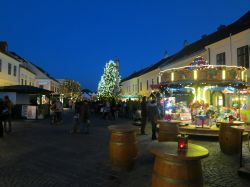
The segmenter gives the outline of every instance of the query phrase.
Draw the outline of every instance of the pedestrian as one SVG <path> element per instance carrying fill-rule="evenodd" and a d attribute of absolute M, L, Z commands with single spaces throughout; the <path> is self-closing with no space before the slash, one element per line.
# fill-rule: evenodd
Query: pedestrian
<path fill-rule="evenodd" d="M 4 100 L 3 101 L 4 105 L 7 109 L 6 114 L 5 112 L 6 117 L 4 121 L 4 131 L 7 133 L 11 133 L 12 129 L 12 118 L 11 120 L 12 114 L 13 105 L 12 103 L 8 96 L 4 96 Z"/>
<path fill-rule="evenodd" d="M 133 119 L 133 103 L 129 97 L 129 99 L 127 103 L 127 104 L 128 118 L 131 119 Z"/>
<path fill-rule="evenodd" d="M 55 123 L 58 124 L 62 122 L 62 115 L 63 109 L 63 105 L 59 98 L 57 98 L 56 102 L 53 104 L 51 108 L 54 109 L 55 117 L 56 118 Z"/>
<path fill-rule="evenodd" d="M 82 102 L 79 100 L 77 100 L 75 104 L 74 114 L 73 119 L 74 121 L 72 129 L 71 128 L 70 133 L 79 133 L 80 131 L 80 123 L 79 116 L 80 118 L 79 112 L 80 114 L 80 109 Z"/>
<path fill-rule="evenodd" d="M 148 108 L 148 119 L 151 123 L 152 127 L 152 140 L 156 140 L 157 138 L 156 136 L 157 120 L 160 119 L 160 116 L 156 101 L 154 99 L 149 103 Z"/>
<path fill-rule="evenodd" d="M 146 98 L 145 95 L 142 99 L 141 106 L 141 135 L 145 135 L 146 133 L 145 134 L 145 129 L 147 121 L 147 105 Z"/>
<path fill-rule="evenodd" d="M 80 108 L 79 116 L 80 120 L 80 123 L 83 128 L 83 132 L 86 134 L 89 134 L 90 118 L 90 109 L 87 101 L 85 100 L 84 100 L 81 105 Z"/>
<path fill-rule="evenodd" d="M 108 101 L 106 101 L 104 107 L 103 111 L 104 109 L 103 113 L 104 111 L 103 119 L 106 119 L 104 120 L 109 119 L 110 119 L 110 102 Z"/>
<path fill-rule="evenodd" d="M 115 114 L 117 109 L 116 107 L 116 103 L 115 98 L 112 98 L 110 106 L 110 111 L 112 119 L 115 120 L 116 118 Z"/>
<path fill-rule="evenodd" d="M 3 122 L 6 118 L 7 117 L 6 112 L 7 114 L 8 110 L 5 106 L 3 101 L 0 97 L 0 137 L 3 137 L 4 135 L 4 131 Z"/>

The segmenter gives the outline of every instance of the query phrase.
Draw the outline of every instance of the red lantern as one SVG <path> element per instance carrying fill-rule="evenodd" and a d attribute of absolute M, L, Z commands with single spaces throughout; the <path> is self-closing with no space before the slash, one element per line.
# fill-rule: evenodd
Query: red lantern
<path fill-rule="evenodd" d="M 178 151 L 186 151 L 188 147 L 188 135 L 180 134 L 179 134 L 177 138 L 178 138 Z"/>
<path fill-rule="evenodd" d="M 168 114 L 165 116 L 165 120 L 170 121 L 172 120 L 172 116 L 169 114 Z"/>

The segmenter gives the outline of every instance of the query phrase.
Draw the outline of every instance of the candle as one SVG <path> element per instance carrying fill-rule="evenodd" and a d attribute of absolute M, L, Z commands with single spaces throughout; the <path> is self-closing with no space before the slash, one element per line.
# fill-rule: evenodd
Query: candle
<path fill-rule="evenodd" d="M 183 134 L 179 134 L 178 137 L 178 150 L 181 151 L 186 151 L 186 150 L 188 147 L 188 136 Z"/>

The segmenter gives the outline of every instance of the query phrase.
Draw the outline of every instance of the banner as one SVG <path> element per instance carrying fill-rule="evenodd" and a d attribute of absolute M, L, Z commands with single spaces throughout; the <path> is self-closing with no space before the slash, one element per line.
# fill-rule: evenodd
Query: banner
<path fill-rule="evenodd" d="M 23 105 L 22 106 L 22 117 L 26 117 L 28 119 L 36 119 L 37 110 L 37 106 Z"/>

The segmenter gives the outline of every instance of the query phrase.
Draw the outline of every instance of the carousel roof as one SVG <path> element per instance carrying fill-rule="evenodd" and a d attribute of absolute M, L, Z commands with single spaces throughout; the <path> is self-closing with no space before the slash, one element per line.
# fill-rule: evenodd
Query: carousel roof
<path fill-rule="evenodd" d="M 163 84 L 162 87 L 163 89 L 168 87 L 171 88 L 181 88 L 187 86 L 192 86 L 190 87 L 198 86 L 202 87 L 203 86 L 220 86 L 224 87 L 229 86 L 239 89 L 244 88 L 246 88 L 250 86 L 248 82 L 238 81 L 226 81 L 228 80 L 220 81 L 222 80 L 215 81 L 217 80 L 210 81 L 208 80 L 203 82 L 199 81 L 192 80 L 188 80 L 186 81 L 182 81 L 168 82 Z"/>

